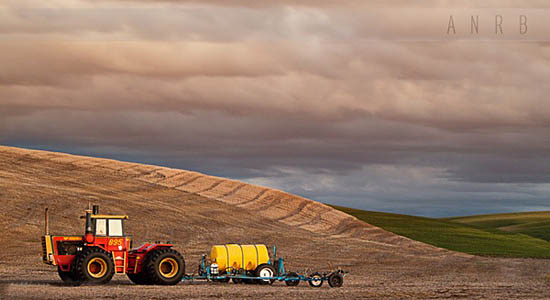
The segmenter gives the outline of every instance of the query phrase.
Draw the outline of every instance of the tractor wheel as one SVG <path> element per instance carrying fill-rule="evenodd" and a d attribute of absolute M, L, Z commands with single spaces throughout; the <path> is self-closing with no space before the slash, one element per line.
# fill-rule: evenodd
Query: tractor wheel
<path fill-rule="evenodd" d="M 309 285 L 312 287 L 321 287 L 323 284 L 323 277 L 318 273 L 314 273 L 309 276 L 311 280 L 308 281 Z"/>
<path fill-rule="evenodd" d="M 343 276 L 339 273 L 335 273 L 337 272 L 330 274 L 328 278 L 328 282 L 331 288 L 332 287 L 341 287 L 343 284 Z"/>
<path fill-rule="evenodd" d="M 58 266 L 58 274 L 64 283 L 71 285 L 80 285 L 81 283 L 81 281 L 77 279 L 73 273 L 74 272 L 69 271 L 69 272 L 62 271 Z"/>
<path fill-rule="evenodd" d="M 128 273 L 127 276 L 133 283 L 140 285 L 150 285 L 151 283 L 150 279 L 147 276 L 144 272 L 142 272 L 140 273 L 134 274 Z"/>
<path fill-rule="evenodd" d="M 112 278 L 115 272 L 114 269 L 114 263 L 108 253 L 102 249 L 93 247 L 94 248 L 86 248 L 85 250 L 78 254 L 74 261 L 74 267 L 73 271 L 75 276 L 79 280 L 93 284 L 104 284 L 109 282 Z"/>
<path fill-rule="evenodd" d="M 286 281 L 285 279 L 285 284 L 288 286 L 298 286 L 300 282 L 300 279 L 287 279 Z M 294 272 L 289 272 L 286 277 L 289 278 L 298 278 L 299 275 L 298 274 Z"/>
<path fill-rule="evenodd" d="M 147 255 L 145 267 L 146 273 L 152 284 L 165 285 L 174 285 L 180 282 L 185 273 L 185 263 L 182 255 L 174 249 L 159 249 L 153 251 Z"/>
<path fill-rule="evenodd" d="M 255 272 L 255 276 L 258 277 L 274 277 L 276 273 L 275 269 L 272 265 L 268 264 L 261 264 L 256 268 Z M 276 280 L 274 279 L 258 279 L 258 283 L 261 284 L 271 284 Z"/>

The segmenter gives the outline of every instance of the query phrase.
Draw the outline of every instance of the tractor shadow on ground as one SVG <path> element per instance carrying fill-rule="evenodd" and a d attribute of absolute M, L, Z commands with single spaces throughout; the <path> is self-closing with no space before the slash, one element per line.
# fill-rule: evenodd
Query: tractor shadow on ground
<path fill-rule="evenodd" d="M 5 287 L 8 285 L 42 285 L 61 286 L 70 286 L 60 281 L 52 280 L 20 280 L 14 279 L 12 280 L 0 280 L 0 286 L 4 286 Z"/>
<path fill-rule="evenodd" d="M 90 286 L 97 286 L 93 284 L 86 284 L 86 283 L 78 285 L 71 284 L 65 283 L 60 280 L 23 280 L 11 279 L 7 280 L 3 279 L 5 280 L 0 280 L 0 290 L 2 286 L 5 289 L 7 285 L 39 285 L 37 286 L 43 285 L 63 287 L 69 287 Z M 125 286 L 130 285 L 136 285 L 129 281 L 118 280 L 114 280 L 106 285 L 121 285 Z"/>

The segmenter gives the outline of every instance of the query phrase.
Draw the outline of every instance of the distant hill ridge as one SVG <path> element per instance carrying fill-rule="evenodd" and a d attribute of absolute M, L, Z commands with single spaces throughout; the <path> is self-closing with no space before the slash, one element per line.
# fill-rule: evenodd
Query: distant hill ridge
<path fill-rule="evenodd" d="M 481 215 L 475 216 L 439 219 L 406 215 L 358 210 L 349 208 L 333 206 L 338 209 L 355 216 L 364 221 L 400 235 L 435 246 L 475 255 L 509 257 L 536 258 L 550 258 L 550 233 L 550 213 L 546 212 L 513 213 L 505 214 Z"/>

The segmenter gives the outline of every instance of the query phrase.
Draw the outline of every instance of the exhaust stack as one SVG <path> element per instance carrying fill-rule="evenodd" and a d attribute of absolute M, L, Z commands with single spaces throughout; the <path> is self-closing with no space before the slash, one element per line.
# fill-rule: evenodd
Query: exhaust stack
<path fill-rule="evenodd" d="M 48 207 L 46 207 L 45 210 L 45 235 L 49 235 L 49 220 L 48 211 Z"/>
<path fill-rule="evenodd" d="M 86 225 L 85 234 L 91 234 L 92 232 L 92 228 L 91 215 L 92 211 L 90 210 L 86 210 L 86 216 L 85 214 L 86 221 Z"/>

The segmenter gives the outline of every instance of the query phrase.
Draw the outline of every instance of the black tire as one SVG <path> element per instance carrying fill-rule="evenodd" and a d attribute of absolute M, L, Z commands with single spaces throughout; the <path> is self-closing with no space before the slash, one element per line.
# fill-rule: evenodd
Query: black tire
<path fill-rule="evenodd" d="M 235 284 L 241 284 L 243 283 L 243 279 L 239 278 L 232 278 L 232 282 Z"/>
<path fill-rule="evenodd" d="M 229 277 L 225 277 L 225 278 L 219 280 L 219 282 L 226 283 L 227 283 L 231 280 L 230 279 Z"/>
<path fill-rule="evenodd" d="M 245 279 L 241 279 L 243 284 L 257 284 L 257 280 L 253 279 L 243 278 Z M 243 275 L 250 277 L 255 277 L 255 271 L 245 271 Z"/>
<path fill-rule="evenodd" d="M 312 274 L 308 277 L 312 280 L 308 280 L 308 282 L 311 287 L 315 287 L 317 288 L 322 286 L 323 284 L 323 278 L 321 274 L 316 272 Z"/>
<path fill-rule="evenodd" d="M 140 285 L 150 285 L 151 283 L 151 282 L 146 273 L 144 272 L 140 272 L 142 273 L 132 274 L 128 273 L 127 276 L 133 283 Z"/>
<path fill-rule="evenodd" d="M 268 264 L 260 264 L 255 270 L 255 276 L 258 277 L 275 277 L 276 273 L 275 269 L 272 265 Z M 271 284 L 276 280 L 274 279 L 259 279 L 257 280 L 259 284 Z"/>
<path fill-rule="evenodd" d="M 85 248 L 82 252 L 78 253 L 73 263 L 72 271 L 76 280 L 92 284 L 106 284 L 111 280 L 115 272 L 112 258 L 105 250 L 94 247 Z"/>
<path fill-rule="evenodd" d="M 144 265 L 145 270 L 148 278 L 152 284 L 163 285 L 174 285 L 180 282 L 185 273 L 185 264 L 183 256 L 177 251 L 173 249 L 165 248 L 163 249 L 154 250 L 147 255 Z"/>
<path fill-rule="evenodd" d="M 80 285 L 82 282 L 76 278 L 76 276 L 71 271 L 67 272 L 63 271 L 58 267 L 58 274 L 60 278 L 61 278 L 63 282 L 69 285 Z"/>
<path fill-rule="evenodd" d="M 288 286 L 298 286 L 300 282 L 300 279 L 294 279 L 292 280 L 285 280 L 285 284 Z M 289 278 L 297 278 L 298 276 L 298 274 L 294 272 L 289 272 L 286 277 Z"/>
<path fill-rule="evenodd" d="M 216 279 L 212 279 L 213 282 L 227 283 L 231 280 L 230 279 L 229 277 L 223 277 L 225 278 Z M 224 275 L 219 275 L 222 276 Z"/>
<path fill-rule="evenodd" d="M 333 273 L 329 275 L 328 280 L 328 284 L 331 285 L 329 286 L 334 288 L 341 287 L 343 284 L 343 276 L 339 273 Z"/>

